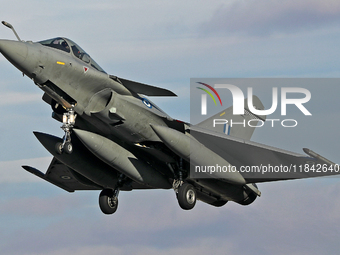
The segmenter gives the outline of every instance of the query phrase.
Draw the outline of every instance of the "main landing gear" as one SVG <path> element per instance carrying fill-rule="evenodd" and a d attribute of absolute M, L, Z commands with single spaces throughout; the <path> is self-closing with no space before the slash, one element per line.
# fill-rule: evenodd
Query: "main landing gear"
<path fill-rule="evenodd" d="M 99 200 L 99 204 L 101 211 L 105 214 L 111 214 L 115 213 L 118 207 L 118 199 L 119 189 L 112 190 L 110 189 L 105 189 L 100 193 Z"/>
<path fill-rule="evenodd" d="M 107 215 L 115 213 L 118 207 L 118 196 L 120 188 L 121 188 L 126 181 L 126 177 L 122 174 L 118 177 L 117 185 L 116 183 L 115 189 L 103 189 L 99 196 L 99 205 L 102 212 Z"/>
<path fill-rule="evenodd" d="M 173 186 L 174 190 L 175 190 L 178 202 L 181 208 L 185 210 L 190 210 L 195 207 L 196 202 L 197 194 L 196 196 L 196 191 L 193 185 L 192 184 L 177 180 L 175 180 Z"/>
<path fill-rule="evenodd" d="M 74 106 L 71 107 L 73 108 L 66 110 L 68 111 L 63 114 L 63 124 L 61 127 L 65 133 L 62 144 L 61 142 L 57 143 L 55 147 L 56 151 L 58 154 L 62 154 L 64 152 L 68 154 L 71 154 L 73 150 L 73 146 L 71 142 L 71 133 L 75 123 L 76 115 L 74 110 Z"/>
<path fill-rule="evenodd" d="M 175 180 L 173 185 L 180 207 L 185 210 L 189 210 L 195 207 L 197 197 L 195 188 L 192 184 L 181 181 Z M 115 213 L 118 207 L 118 199 L 119 189 L 118 187 L 113 190 L 111 189 L 106 189 L 102 190 L 99 196 L 99 207 L 103 213 L 109 215 Z"/>

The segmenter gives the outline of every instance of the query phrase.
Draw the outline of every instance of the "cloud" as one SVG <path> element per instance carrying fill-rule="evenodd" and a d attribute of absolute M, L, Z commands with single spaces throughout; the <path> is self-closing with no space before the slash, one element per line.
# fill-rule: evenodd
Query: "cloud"
<path fill-rule="evenodd" d="M 0 183 L 14 183 L 33 182 L 37 182 L 42 180 L 31 173 L 29 173 L 20 166 L 25 165 L 29 165 L 34 167 L 38 169 L 43 172 L 47 172 L 46 171 L 52 158 L 50 157 L 42 157 L 44 158 L 25 159 L 10 161 L 4 161 L 0 162 Z"/>
<path fill-rule="evenodd" d="M 234 248 L 232 243 L 228 241 L 221 243 L 217 240 L 207 238 L 205 239 L 199 239 L 195 242 L 190 245 L 186 247 L 173 247 L 168 249 L 164 249 L 160 248 L 141 245 L 131 245 L 128 247 L 119 247 L 112 245 L 88 246 L 84 246 L 75 248 L 67 249 L 62 249 L 48 253 L 48 255 L 70 254 L 77 255 L 107 254 L 125 255 L 134 254 L 138 255 L 141 254 L 156 255 L 161 254 L 165 255 L 180 254 L 192 255 L 201 254 L 235 254 L 231 252 Z M 39 253 L 42 254 L 47 254 L 45 253 Z"/>
<path fill-rule="evenodd" d="M 279 33 L 294 33 L 300 31 L 317 29 L 326 26 L 339 24 L 340 20 L 340 2 L 331 0 L 324 1 L 316 0 L 309 1 L 303 0 L 274 1 L 270 0 L 261 0 L 259 1 L 251 0 L 249 1 L 234 1 L 219 7 L 208 21 L 203 24 L 201 28 L 204 33 L 240 34 L 245 35 L 266 36 Z"/>
<path fill-rule="evenodd" d="M 131 1 L 118 4 L 90 2 L 86 0 L 80 4 L 66 1 L 51 3 L 12 1 L 7 4 L 3 19 L 13 24 L 22 39 L 35 41 L 65 35 L 79 43 L 106 70 L 119 76 L 144 82 L 155 81 L 166 84 L 166 89 L 175 86 L 184 99 L 159 99 L 161 108 L 166 103 L 173 117 L 178 117 L 188 110 L 187 89 L 190 77 L 304 76 L 323 76 L 329 73 L 336 78 L 338 73 L 338 34 L 336 29 L 328 33 L 316 29 L 321 28 L 326 30 L 338 23 L 339 4 L 334 1 L 234 1 L 227 5 L 225 1 L 199 2 L 174 2 L 163 5 L 158 2 L 139 3 Z M 156 254 L 184 253 L 189 254 L 325 254 L 336 254 L 338 250 L 339 222 L 339 182 L 337 178 L 279 182 L 258 185 L 263 195 L 247 208 L 231 202 L 220 209 L 199 202 L 191 212 L 181 210 L 172 191 L 143 191 L 121 192 L 118 212 L 113 216 L 103 216 L 98 207 L 98 191 L 69 194 L 22 169 L 20 165 L 29 164 L 45 172 L 51 159 L 47 157 L 39 159 L 0 162 L 0 225 L 0 250 L 5 254 Z M 29 157 L 31 152 L 42 155 L 44 149 L 35 139 L 31 133 L 27 134 L 23 130 L 45 130 L 50 133 L 54 126 L 61 136 L 58 122 L 49 123 L 50 109 L 33 90 L 26 94 L 21 90 L 34 86 L 26 77 L 21 88 L 17 81 L 21 74 L 0 55 L 0 63 L 3 67 L 1 91 L 9 94 L 0 98 L 0 105 L 10 104 L 10 111 L 3 107 L 1 141 L 3 145 L 1 155 L 6 160 L 12 155 L 20 158 Z M 314 133 L 319 137 L 326 136 L 324 141 L 311 137 L 312 148 L 322 154 L 320 147 L 330 147 L 326 141 L 333 140 L 337 144 L 337 137 L 332 135 L 338 125 L 330 119 L 332 130 L 324 125 Z M 258 141 L 281 147 L 285 142 L 290 149 L 297 141 L 296 136 L 270 136 L 265 133 Z M 40 102 L 17 110 L 12 103 L 19 99 L 24 102 Z M 10 30 L 2 27 L 3 38 L 15 38 Z M 266 38 L 277 33 L 288 34 L 295 33 L 293 37 Z M 261 40 L 240 39 L 239 34 L 249 36 L 262 36 Z M 203 39 L 195 37 L 199 31 L 208 36 Z M 306 36 L 298 31 L 317 31 Z M 16 86 L 19 93 L 7 93 Z M 12 112 L 20 113 L 15 121 Z M 227 38 L 214 35 L 232 35 Z M 338 157 L 335 149 L 333 158 Z M 305 130 L 314 130 L 314 126 Z"/>
<path fill-rule="evenodd" d="M 80 207 L 82 201 L 78 199 L 74 196 L 67 196 L 67 192 L 63 192 L 61 196 L 60 194 L 55 195 L 51 195 L 47 197 L 31 196 L 27 197 L 24 193 L 21 198 L 10 199 L 0 204 L 0 214 L 5 215 L 9 215 L 19 217 L 26 217 L 24 218 L 33 217 L 45 217 L 50 218 L 54 216 L 58 216 L 63 214 L 70 210 L 74 207 Z"/>
<path fill-rule="evenodd" d="M 190 211 L 180 210 L 173 191 L 143 191 L 121 192 L 119 209 L 115 215 L 107 216 L 103 215 L 98 208 L 96 192 L 77 192 L 73 194 L 61 193 L 44 198 L 42 193 L 36 199 L 29 196 L 18 201 L 17 207 L 10 205 L 12 217 L 19 214 L 12 210 L 22 208 L 20 228 L 8 229 L 1 238 L 0 247 L 7 254 L 78 254 L 105 254 L 109 251 L 116 254 L 171 254 L 175 253 L 196 254 L 205 254 L 209 251 L 215 254 L 316 254 L 320 254 L 323 250 L 329 254 L 334 253 L 339 245 L 337 240 L 339 223 L 340 198 L 334 196 L 339 190 L 339 178 L 318 178 L 313 180 L 306 180 L 266 183 L 258 185 L 262 192 L 262 197 L 257 199 L 252 205 L 246 207 L 230 202 L 220 209 L 198 202 L 195 208 Z M 20 239 L 20 246 L 15 245 Z M 0 208 L 6 211 L 6 206 Z M 23 228 L 28 223 L 30 227 Z"/>
<path fill-rule="evenodd" d="M 41 93 L 27 93 L 13 92 L 10 92 L 6 93 L 0 94 L 0 106 L 12 105 L 17 104 L 24 104 L 34 102 L 40 102 L 42 97 Z"/>

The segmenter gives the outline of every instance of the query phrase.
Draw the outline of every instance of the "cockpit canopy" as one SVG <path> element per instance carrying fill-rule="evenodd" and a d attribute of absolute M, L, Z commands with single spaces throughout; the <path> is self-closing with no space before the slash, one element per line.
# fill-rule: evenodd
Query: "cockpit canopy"
<path fill-rule="evenodd" d="M 90 65 L 99 71 L 106 73 L 86 52 L 78 45 L 71 40 L 66 38 L 57 37 L 57 38 L 50 39 L 37 42 L 45 46 L 51 47 L 60 50 L 70 53 L 72 50 L 72 54 L 76 57 L 80 59 L 84 62 Z"/>

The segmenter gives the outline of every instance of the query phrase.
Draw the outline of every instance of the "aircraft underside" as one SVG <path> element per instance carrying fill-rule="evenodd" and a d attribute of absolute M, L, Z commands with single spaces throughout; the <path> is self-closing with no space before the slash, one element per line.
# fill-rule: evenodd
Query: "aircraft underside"
<path fill-rule="evenodd" d="M 163 146 L 157 142 L 138 146 L 134 152 L 140 158 L 147 159 L 148 163 L 139 164 L 139 170 L 145 166 L 147 169 L 141 179 L 134 175 L 133 170 L 129 169 L 129 164 L 120 162 L 126 169 L 117 170 L 114 166 L 115 153 L 124 153 L 124 148 L 111 140 L 96 134 L 96 128 L 81 116 L 77 116 L 77 125 L 73 121 L 72 126 L 65 129 L 65 123 L 62 127 L 66 134 L 62 139 L 54 136 L 37 132 L 33 133 L 42 144 L 54 157 L 45 175 L 31 166 L 22 166 L 25 170 L 69 192 L 73 192 L 77 190 L 102 190 L 99 196 L 99 206 L 103 213 L 112 215 L 117 209 L 119 191 L 130 191 L 134 189 L 173 189 L 181 209 L 188 210 L 193 208 L 198 200 L 217 207 L 223 206 L 229 201 L 234 201 L 240 204 L 245 205 L 252 203 L 258 197 L 252 191 L 241 186 L 232 185 L 220 180 L 208 179 L 189 179 L 189 163 L 176 155 Z M 106 156 L 97 151 L 93 153 L 81 140 L 86 138 L 99 140 L 109 143 L 106 148 L 103 144 L 99 145 L 109 152 Z M 53 112 L 54 118 L 60 121 L 64 118 L 64 123 L 69 120 L 70 112 Z M 156 149 L 160 151 L 158 160 L 152 159 L 152 155 Z M 158 174 L 158 176 L 147 176 L 150 170 L 149 165 L 154 169 L 152 175 Z M 164 164 L 165 154 L 168 162 Z M 51 109 L 56 109 L 53 105 Z M 114 142 L 114 147 L 110 147 Z"/>
<path fill-rule="evenodd" d="M 339 165 L 308 149 L 303 149 L 307 156 L 249 141 L 258 122 L 266 119 L 262 102 L 254 94 L 250 99 L 253 110 L 243 103 L 241 114 L 233 114 L 232 106 L 196 125 L 192 125 L 173 119 L 145 96 L 172 97 L 176 95 L 169 90 L 109 75 L 78 45 L 70 39 L 58 37 L 38 42 L 21 41 L 11 24 L 2 22 L 6 26 L 14 31 L 18 41 L 0 39 L 0 53 L 44 92 L 43 100 L 52 107 L 52 117 L 61 123 L 64 134 L 63 138 L 36 132 L 35 136 L 53 156 L 52 162 L 45 174 L 31 166 L 22 166 L 25 170 L 69 192 L 80 190 L 101 190 L 98 203 L 104 214 L 112 214 L 117 210 L 119 191 L 130 191 L 134 189 L 174 189 L 180 208 L 190 211 L 195 205 L 197 200 L 219 207 L 231 201 L 244 205 L 250 204 L 261 194 L 254 182 L 261 182 L 305 178 L 338 174 L 339 170 Z M 337 171 L 325 171 L 320 174 L 309 171 L 287 174 L 257 175 L 249 174 L 239 171 L 244 166 L 263 166 L 261 165 L 284 166 L 292 165 L 313 167 L 320 165 Z M 191 166 L 212 166 L 216 165 L 230 167 L 236 170 L 216 173 L 199 177 L 192 175 Z M 221 117 L 240 123 L 253 123 L 247 126 L 227 128 L 226 124 L 215 126 L 215 120 Z M 218 95 L 213 87 L 201 82 L 197 83 L 210 89 Z"/>

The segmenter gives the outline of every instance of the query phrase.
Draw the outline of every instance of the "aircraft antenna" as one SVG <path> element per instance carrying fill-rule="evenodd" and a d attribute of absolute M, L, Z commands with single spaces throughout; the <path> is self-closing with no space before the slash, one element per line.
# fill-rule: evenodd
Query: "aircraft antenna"
<path fill-rule="evenodd" d="M 19 37 L 14 28 L 11 24 L 5 21 L 2 21 L 2 24 L 11 29 L 14 33 L 18 40 L 21 41 L 20 37 Z"/>

